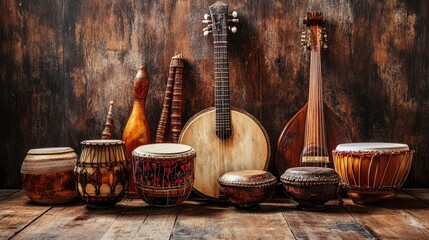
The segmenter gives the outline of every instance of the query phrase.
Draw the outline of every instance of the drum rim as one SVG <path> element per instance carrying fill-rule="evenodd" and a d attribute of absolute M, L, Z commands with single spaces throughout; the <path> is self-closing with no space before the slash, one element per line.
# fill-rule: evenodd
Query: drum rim
<path fill-rule="evenodd" d="M 93 139 L 91 140 L 85 140 L 81 142 L 81 145 L 93 145 L 97 146 L 108 145 L 117 145 L 124 144 L 124 141 L 117 139 Z"/>
<path fill-rule="evenodd" d="M 26 153 L 29 155 L 43 155 L 58 154 L 74 152 L 74 150 L 70 147 L 49 147 L 45 148 L 35 148 L 31 149 Z"/>
<path fill-rule="evenodd" d="M 402 143 L 378 142 L 358 142 L 356 143 L 347 143 L 339 144 L 334 151 L 337 152 L 391 152 L 406 151 L 410 151 L 409 145 Z"/>
<path fill-rule="evenodd" d="M 180 155 L 181 156 L 189 154 L 191 155 L 195 154 L 195 151 L 191 146 L 183 144 L 175 143 L 156 143 L 152 144 L 148 144 L 144 145 L 138 147 L 132 151 L 132 156 L 144 157 L 145 156 L 156 156 L 163 157 L 176 156 Z M 162 150 L 162 148 L 171 148 L 176 149 L 176 151 L 166 152 L 164 152 L 160 151 L 156 152 L 157 148 Z M 156 148 L 152 151 L 151 148 Z"/>

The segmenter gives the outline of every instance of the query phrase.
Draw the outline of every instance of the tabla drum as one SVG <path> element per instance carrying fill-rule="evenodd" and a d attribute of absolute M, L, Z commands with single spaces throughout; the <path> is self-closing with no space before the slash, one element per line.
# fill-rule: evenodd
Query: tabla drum
<path fill-rule="evenodd" d="M 77 177 L 77 186 L 78 192 L 82 199 L 86 202 L 88 207 L 112 207 L 123 198 L 127 189 L 129 176 L 127 168 L 128 160 L 124 142 L 120 140 L 86 140 L 81 143 L 82 151 L 75 168 L 75 173 Z"/>
<path fill-rule="evenodd" d="M 132 153 L 135 168 L 134 172 L 136 189 L 138 193 L 145 202 L 150 205 L 157 206 L 166 207 L 178 205 L 184 202 L 189 195 L 193 187 L 194 179 L 194 169 L 196 153 L 194 149 L 187 145 L 171 143 L 160 143 L 158 144 L 150 144 L 141 146 L 135 149 Z"/>
<path fill-rule="evenodd" d="M 39 148 L 31 149 L 28 151 L 21 168 L 21 177 L 23 190 L 30 199 L 36 203 L 41 204 L 57 204 L 70 202 L 78 198 L 78 194 L 75 185 L 75 177 L 73 170 L 77 160 L 77 156 L 73 149 L 69 147 L 53 147 L 51 148 Z"/>
<path fill-rule="evenodd" d="M 396 143 L 348 143 L 348 144 L 339 144 L 333 152 L 334 164 L 336 170 L 340 176 L 344 184 L 348 190 L 349 197 L 356 203 L 361 204 L 382 203 L 396 198 L 396 191 L 402 186 L 406 179 L 410 170 L 412 162 L 412 158 L 414 151 L 409 149 L 408 145 Z"/>

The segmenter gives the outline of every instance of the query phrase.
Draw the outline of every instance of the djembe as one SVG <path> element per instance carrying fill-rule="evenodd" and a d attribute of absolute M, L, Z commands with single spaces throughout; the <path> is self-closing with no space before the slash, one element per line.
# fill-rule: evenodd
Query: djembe
<path fill-rule="evenodd" d="M 81 142 L 82 150 L 80 157 L 77 162 L 75 169 L 75 173 L 77 177 L 77 184 L 78 192 L 82 199 L 86 202 L 88 207 L 112 207 L 123 198 L 128 185 L 129 174 L 127 170 L 128 160 L 124 142 L 120 140 L 89 140 Z"/>

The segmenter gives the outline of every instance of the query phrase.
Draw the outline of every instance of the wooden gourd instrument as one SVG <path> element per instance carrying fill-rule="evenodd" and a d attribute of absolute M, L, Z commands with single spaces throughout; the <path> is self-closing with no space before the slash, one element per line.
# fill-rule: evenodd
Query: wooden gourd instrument
<path fill-rule="evenodd" d="M 261 124 L 251 115 L 243 110 L 230 107 L 229 74 L 227 44 L 228 29 L 235 33 L 236 28 L 228 26 L 228 22 L 238 22 L 236 11 L 229 16 L 226 3 L 217 2 L 209 7 L 210 15 L 206 14 L 203 23 L 209 24 L 204 30 L 204 35 L 213 32 L 214 48 L 214 69 L 215 91 L 215 107 L 206 109 L 193 116 L 184 127 L 179 138 L 179 142 L 193 147 L 197 154 L 196 160 L 194 190 L 201 195 L 212 200 L 221 200 L 217 179 L 228 171 L 249 169 L 264 170 L 268 167 L 270 155 L 270 146 L 268 136 Z"/>
<path fill-rule="evenodd" d="M 146 66 L 142 66 L 138 71 L 134 79 L 134 86 L 133 90 L 134 96 L 134 101 L 132 109 L 129 117 L 123 132 L 122 138 L 125 143 L 126 151 L 129 159 L 132 160 L 132 151 L 138 147 L 150 143 L 150 130 L 145 111 L 145 103 L 148 92 L 149 86 L 149 79 L 147 74 L 147 70 Z M 139 198 L 139 195 L 137 194 L 134 182 L 134 170 L 133 161 L 129 161 L 131 162 L 129 167 L 130 177 L 128 190 L 127 197 L 135 198 Z"/>
<path fill-rule="evenodd" d="M 322 88 L 321 63 L 320 52 L 321 48 L 327 48 L 326 42 L 327 38 L 326 32 L 322 26 L 325 22 L 325 19 L 321 13 L 312 11 L 307 13 L 307 17 L 303 21 L 307 26 L 302 36 L 301 40 L 304 47 L 311 51 L 310 71 L 309 92 L 308 103 L 289 121 L 279 137 L 275 157 L 275 164 L 279 175 L 282 175 L 287 168 L 302 166 L 311 166 L 328 167 L 333 168 L 333 162 L 331 153 L 339 143 L 351 142 L 350 134 L 347 128 L 344 124 L 327 105 L 323 103 Z"/>

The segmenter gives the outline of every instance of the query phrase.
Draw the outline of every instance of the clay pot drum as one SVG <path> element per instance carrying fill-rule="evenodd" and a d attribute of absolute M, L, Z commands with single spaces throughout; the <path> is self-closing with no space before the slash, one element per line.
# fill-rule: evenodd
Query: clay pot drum
<path fill-rule="evenodd" d="M 217 180 L 220 186 L 220 193 L 224 196 L 227 201 L 236 205 L 240 208 L 244 208 L 259 209 L 259 203 L 266 201 L 274 195 L 277 179 L 269 172 L 261 170 L 242 170 L 238 171 L 232 171 L 226 173 Z"/>
<path fill-rule="evenodd" d="M 23 162 L 21 169 L 21 177 L 23 189 L 27 196 L 36 203 L 41 204 L 53 204 L 66 203 L 74 200 L 78 197 L 75 185 L 75 177 L 73 173 L 73 169 L 77 159 L 77 156 L 71 147 L 55 147 L 53 148 L 38 148 L 29 150 Z"/>
<path fill-rule="evenodd" d="M 316 210 L 323 209 L 326 202 L 335 197 L 339 186 L 340 178 L 334 169 L 321 167 L 296 167 L 287 169 L 282 175 L 281 179 L 285 192 L 297 202 L 299 203 L 299 208 L 303 209 Z"/>

